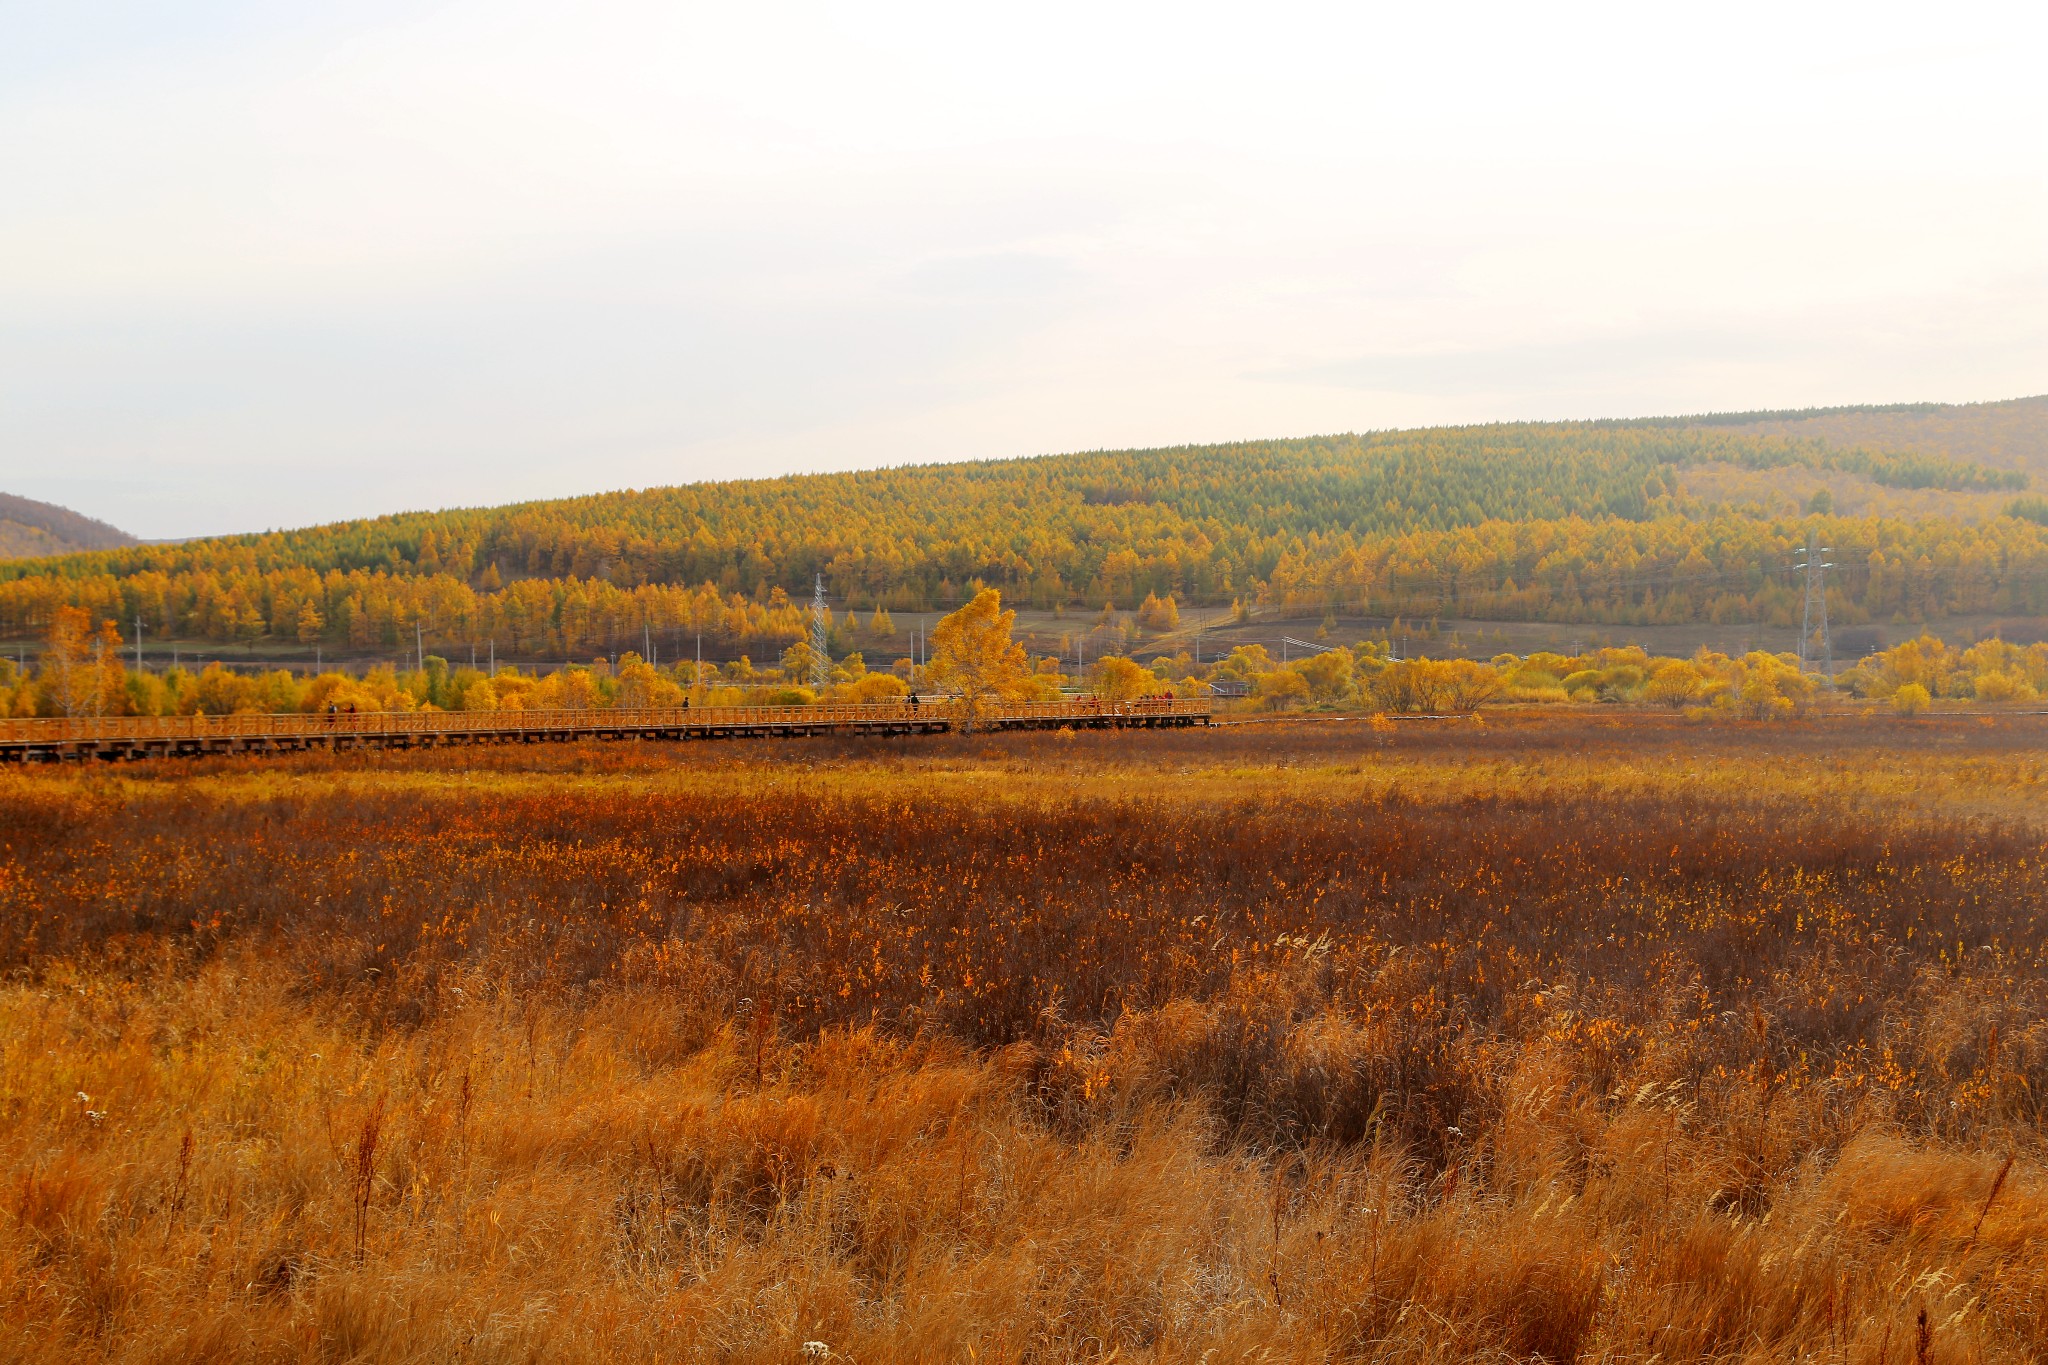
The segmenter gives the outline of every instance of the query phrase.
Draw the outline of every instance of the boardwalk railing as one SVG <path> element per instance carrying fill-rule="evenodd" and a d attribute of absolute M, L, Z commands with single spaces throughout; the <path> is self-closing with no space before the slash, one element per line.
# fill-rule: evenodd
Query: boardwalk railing
<path fill-rule="evenodd" d="M 0 719 L 0 760 L 140 757 L 160 754 L 293 751 L 314 748 L 405 747 L 484 742 L 542 742 L 584 738 L 713 738 L 771 734 L 928 733 L 962 729 L 969 716 L 958 700 L 849 705 L 693 707 L 463 712 L 345 712 L 210 716 Z M 1145 699 L 1112 703 L 1084 698 L 1045 702 L 983 704 L 973 717 L 975 727 L 990 730 L 1079 727 L 1108 728 L 1201 725 L 1210 720 L 1207 700 Z"/>

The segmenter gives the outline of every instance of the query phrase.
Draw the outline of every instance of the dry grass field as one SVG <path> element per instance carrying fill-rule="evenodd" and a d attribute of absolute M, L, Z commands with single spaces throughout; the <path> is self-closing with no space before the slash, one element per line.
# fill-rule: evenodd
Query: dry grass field
<path fill-rule="evenodd" d="M 2048 719 L 1843 717 L 1771 727 L 1580 713 L 1449 723 L 1281 722 L 1200 733 L 658 747 L 194 763 L 0 774 L 0 1353 L 8 1361 L 1609 1361 L 2024 1362 L 2048 1358 L 2048 1021 Z"/>

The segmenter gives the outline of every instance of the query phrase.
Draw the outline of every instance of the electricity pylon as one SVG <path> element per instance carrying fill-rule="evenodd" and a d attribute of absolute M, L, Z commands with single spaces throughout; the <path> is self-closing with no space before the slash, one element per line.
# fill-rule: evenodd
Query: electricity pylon
<path fill-rule="evenodd" d="M 1806 545 L 1800 552 L 1803 560 L 1798 566 L 1805 576 L 1805 596 L 1800 647 L 1800 662 L 1802 673 L 1812 673 L 1817 632 L 1823 675 L 1828 684 L 1832 684 L 1832 655 L 1827 614 L 1825 575 L 1833 565 L 1824 558 L 1831 550 L 1818 544 L 1819 535 L 1816 529 L 1810 529 Z"/>
<path fill-rule="evenodd" d="M 831 616 L 826 600 L 822 573 L 818 573 L 815 578 L 811 628 L 812 662 L 812 687 L 822 692 L 829 679 L 829 624 Z"/>

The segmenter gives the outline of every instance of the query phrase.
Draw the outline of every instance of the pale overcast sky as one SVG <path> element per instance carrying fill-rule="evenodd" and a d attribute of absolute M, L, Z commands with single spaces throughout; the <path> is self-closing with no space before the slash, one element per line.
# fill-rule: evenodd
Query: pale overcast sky
<path fill-rule="evenodd" d="M 177 536 L 717 477 L 1448 422 L 1929 399 L 1981 400 L 2048 391 L 2048 21 L 2031 5 L 905 5 L 408 3 L 0 1 L 0 489 L 62 503 L 146 536 Z"/>

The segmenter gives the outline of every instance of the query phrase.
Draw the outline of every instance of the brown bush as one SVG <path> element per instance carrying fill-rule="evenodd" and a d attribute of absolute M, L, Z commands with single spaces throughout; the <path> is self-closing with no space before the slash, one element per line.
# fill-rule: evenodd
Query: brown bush
<path fill-rule="evenodd" d="M 797 1358 L 810 1341 L 845 1359 L 1339 1358 L 1907 1358 L 1925 1310 L 1934 1360 L 2031 1360 L 2046 1349 L 2040 1101 L 2048 1090 L 2039 737 L 2020 720 L 1942 732 L 1879 720 L 1858 729 L 1758 731 L 1562 720 L 1489 727 L 1246 727 L 1213 735 L 697 751 L 617 749 L 471 760 L 323 759 L 0 777 L 0 1193 L 0 1325 L 11 1358 Z M 1797 765 L 1829 753 L 1822 793 Z"/>

